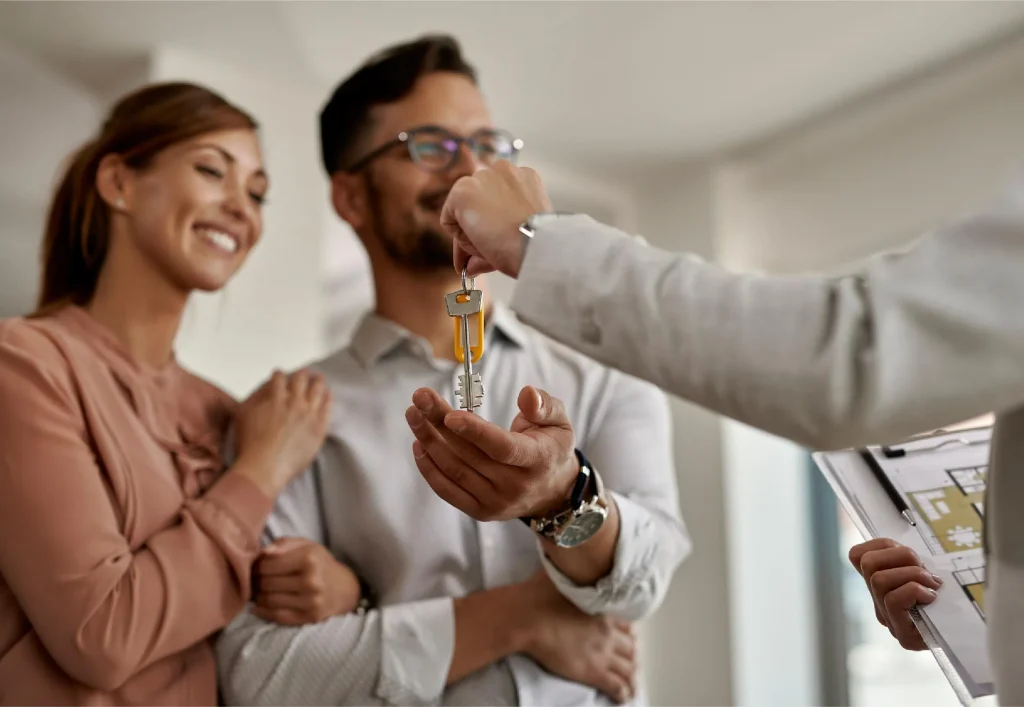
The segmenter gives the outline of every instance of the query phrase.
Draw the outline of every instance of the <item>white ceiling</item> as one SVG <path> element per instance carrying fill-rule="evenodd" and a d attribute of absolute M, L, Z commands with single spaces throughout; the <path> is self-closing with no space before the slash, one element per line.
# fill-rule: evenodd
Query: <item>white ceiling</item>
<path fill-rule="evenodd" d="M 100 58 L 138 53 L 157 43 L 177 44 L 260 71 L 290 76 L 325 92 L 360 61 L 384 45 L 430 31 L 454 33 L 481 72 L 484 88 L 500 121 L 541 152 L 575 164 L 675 161 L 753 140 L 1003 34 L 1024 20 L 1024 2 L 524 2 L 451 2 L 357 2 L 0 2 L 0 38 L 83 73 Z"/>

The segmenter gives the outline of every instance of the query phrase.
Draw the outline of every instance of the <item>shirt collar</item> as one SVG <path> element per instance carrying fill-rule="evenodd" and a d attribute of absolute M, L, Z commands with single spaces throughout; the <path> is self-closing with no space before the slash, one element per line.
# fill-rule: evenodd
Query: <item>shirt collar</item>
<path fill-rule="evenodd" d="M 405 328 L 371 310 L 361 318 L 353 333 L 350 346 L 352 351 L 364 366 L 371 367 L 387 355 L 403 345 L 411 344 L 419 340 L 417 336 Z M 488 345 L 494 345 L 498 338 L 515 346 L 521 348 L 526 346 L 527 334 L 522 324 L 508 306 L 500 302 L 493 302 L 486 326 L 485 340 Z"/>

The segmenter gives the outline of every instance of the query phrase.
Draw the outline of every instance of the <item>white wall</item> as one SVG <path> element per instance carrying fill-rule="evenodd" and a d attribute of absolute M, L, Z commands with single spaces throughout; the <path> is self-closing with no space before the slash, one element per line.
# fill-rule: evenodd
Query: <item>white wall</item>
<path fill-rule="evenodd" d="M 732 703 L 731 648 L 728 581 L 729 577 L 721 451 L 721 425 L 716 417 L 692 405 L 672 399 L 673 433 L 681 508 L 695 547 L 691 555 L 682 565 L 659 613 L 643 628 L 643 652 L 644 670 L 653 705 L 723 705 Z M 653 173 L 631 180 L 634 228 L 654 246 L 689 250 L 706 257 L 713 257 L 715 221 L 711 174 L 705 165 L 696 165 L 676 172 Z"/>
<path fill-rule="evenodd" d="M 727 199 L 736 221 L 721 233 L 721 257 L 732 266 L 783 272 L 835 269 L 878 250 L 899 247 L 942 220 L 991 198 L 1024 157 L 1024 39 L 1018 39 L 873 98 L 852 105 L 830 117 L 736 154 L 728 165 Z"/>
<path fill-rule="evenodd" d="M 10 46 L 0 42 L 0 127 L 0 226 L 0 317 L 21 314 L 33 308 L 39 280 L 39 254 L 47 204 L 61 163 L 77 146 L 91 135 L 100 117 L 99 102 L 88 91 Z"/>

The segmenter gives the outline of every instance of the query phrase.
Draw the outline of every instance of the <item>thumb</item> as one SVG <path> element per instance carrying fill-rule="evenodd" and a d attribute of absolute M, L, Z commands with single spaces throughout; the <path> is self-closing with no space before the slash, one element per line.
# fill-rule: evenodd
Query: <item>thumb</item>
<path fill-rule="evenodd" d="M 553 397 L 545 391 L 531 386 L 526 386 L 521 391 L 518 398 L 518 406 L 523 416 L 531 422 L 538 425 L 555 426 L 564 425 L 568 423 L 563 404 L 558 399 Z"/>
<path fill-rule="evenodd" d="M 471 256 L 466 263 L 467 277 L 477 277 L 484 274 L 496 271 L 496 268 L 480 256 Z"/>
<path fill-rule="evenodd" d="M 307 539 L 299 537 L 286 537 L 277 540 L 266 546 L 261 550 L 261 554 L 266 555 L 281 555 L 286 554 L 291 551 L 302 547 L 309 542 Z"/>
<path fill-rule="evenodd" d="M 464 268 L 466 268 L 473 255 L 467 241 L 461 236 L 457 236 L 454 240 L 453 247 L 453 259 L 456 272 L 461 273 Z M 468 273 L 470 277 L 475 276 L 471 273 Z"/>

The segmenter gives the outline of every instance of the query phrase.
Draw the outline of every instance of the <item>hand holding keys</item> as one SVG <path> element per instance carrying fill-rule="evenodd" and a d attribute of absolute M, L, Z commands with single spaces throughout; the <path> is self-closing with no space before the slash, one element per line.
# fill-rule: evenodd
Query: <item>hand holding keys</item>
<path fill-rule="evenodd" d="M 462 277 L 462 289 L 446 295 L 445 302 L 449 316 L 456 318 L 454 339 L 456 359 L 464 365 L 464 373 L 459 378 L 459 387 L 457 393 L 460 399 L 459 407 L 472 413 L 481 405 L 484 392 L 483 384 L 479 373 L 473 373 L 472 365 L 482 357 L 484 346 L 484 318 L 482 302 L 482 291 L 475 289 L 475 279 L 467 279 L 467 272 L 463 268 Z"/>

